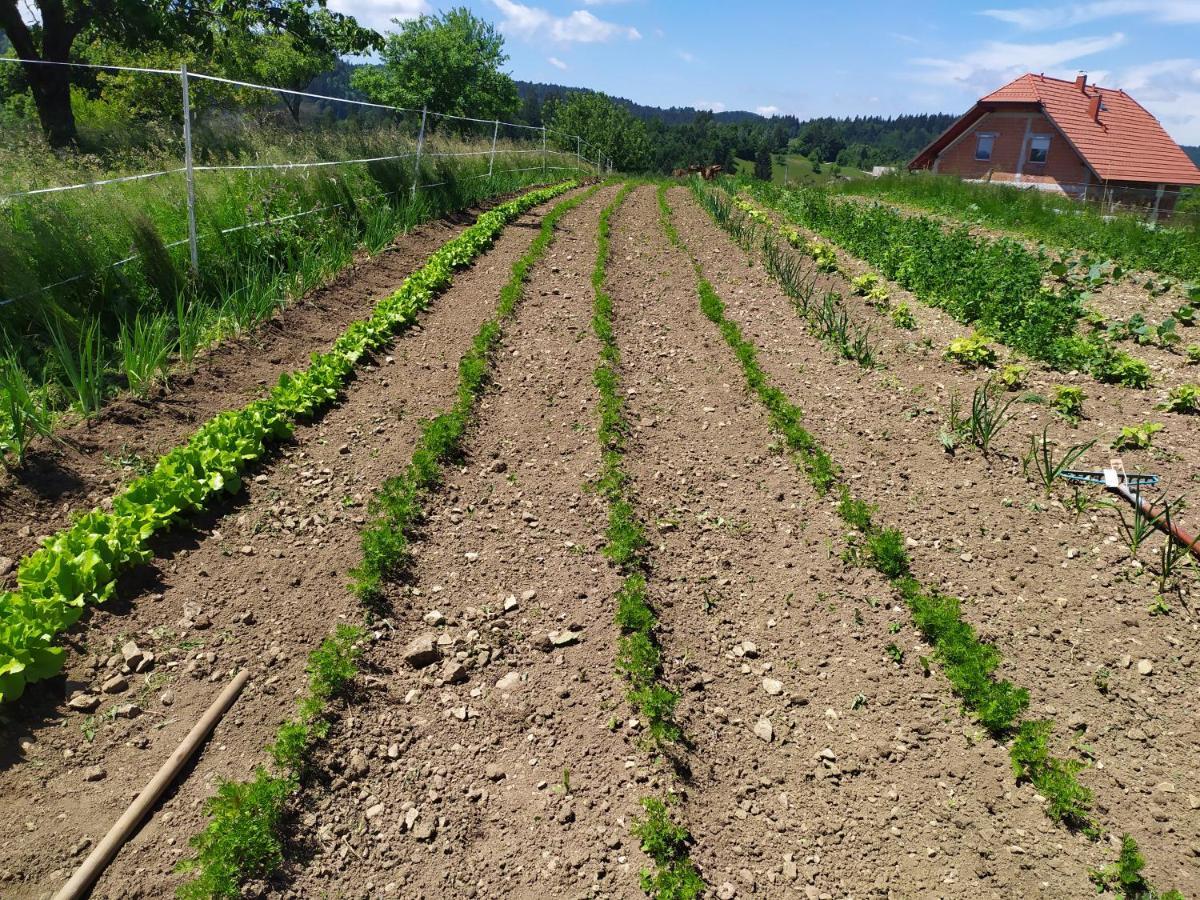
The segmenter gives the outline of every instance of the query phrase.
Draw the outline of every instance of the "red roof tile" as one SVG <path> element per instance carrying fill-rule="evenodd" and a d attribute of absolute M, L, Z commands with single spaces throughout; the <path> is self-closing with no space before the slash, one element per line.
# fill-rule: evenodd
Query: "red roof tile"
<path fill-rule="evenodd" d="M 936 153 L 989 107 L 1011 103 L 1037 103 L 1101 180 L 1107 180 L 1175 184 L 1200 184 L 1200 170 L 1168 135 L 1155 117 L 1123 91 L 1089 85 L 1083 91 L 1073 82 L 1028 73 L 982 98 L 975 107 L 913 161 L 910 168 L 927 164 Z M 1098 95 L 1103 105 L 1096 121 L 1088 114 L 1092 99 Z"/>

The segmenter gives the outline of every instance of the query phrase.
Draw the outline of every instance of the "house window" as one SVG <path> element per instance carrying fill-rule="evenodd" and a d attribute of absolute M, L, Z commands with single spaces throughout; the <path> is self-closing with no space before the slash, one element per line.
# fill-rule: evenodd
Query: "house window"
<path fill-rule="evenodd" d="M 977 135 L 977 143 L 975 155 L 975 160 L 989 161 L 992 157 L 993 148 L 996 134 L 988 132 L 982 132 Z"/>
<path fill-rule="evenodd" d="M 1031 139 L 1029 159 L 1030 163 L 1046 163 L 1051 140 L 1050 135 L 1033 135 Z"/>

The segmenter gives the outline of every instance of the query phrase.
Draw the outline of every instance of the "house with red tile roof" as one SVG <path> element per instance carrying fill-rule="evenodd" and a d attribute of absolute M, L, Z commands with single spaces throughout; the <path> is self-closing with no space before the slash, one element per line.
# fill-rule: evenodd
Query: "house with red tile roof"
<path fill-rule="evenodd" d="M 1182 187 L 1200 184 L 1200 170 L 1166 132 L 1160 122 L 1126 92 L 1087 84 L 1086 75 L 1079 75 L 1074 82 L 1027 73 L 983 98 L 907 165 L 910 170 L 926 169 L 971 180 L 990 181 L 1062 192 L 1076 198 L 1107 201 L 1111 205 L 1141 205 L 1156 215 L 1171 211 Z"/>

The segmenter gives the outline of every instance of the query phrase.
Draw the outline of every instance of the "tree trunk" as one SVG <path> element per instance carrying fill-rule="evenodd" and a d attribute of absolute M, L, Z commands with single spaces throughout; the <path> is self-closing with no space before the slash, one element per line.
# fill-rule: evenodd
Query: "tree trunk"
<path fill-rule="evenodd" d="M 70 86 L 70 71 L 67 67 L 30 65 L 25 67 L 33 94 L 40 124 L 48 142 L 52 147 L 59 148 L 74 146 L 77 142 L 77 133 L 75 119 L 71 105 Z"/>

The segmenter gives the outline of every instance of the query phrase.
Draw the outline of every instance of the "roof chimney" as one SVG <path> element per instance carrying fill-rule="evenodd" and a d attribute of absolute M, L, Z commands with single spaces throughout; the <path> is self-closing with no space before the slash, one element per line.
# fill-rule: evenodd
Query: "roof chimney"
<path fill-rule="evenodd" d="M 1075 80 L 1075 87 L 1082 92 L 1085 92 L 1087 77 L 1086 73 L 1079 73 Z"/>
<path fill-rule="evenodd" d="M 1092 97 L 1089 106 L 1089 117 L 1099 123 L 1099 114 L 1101 107 L 1101 95 L 1098 93 Z"/>

